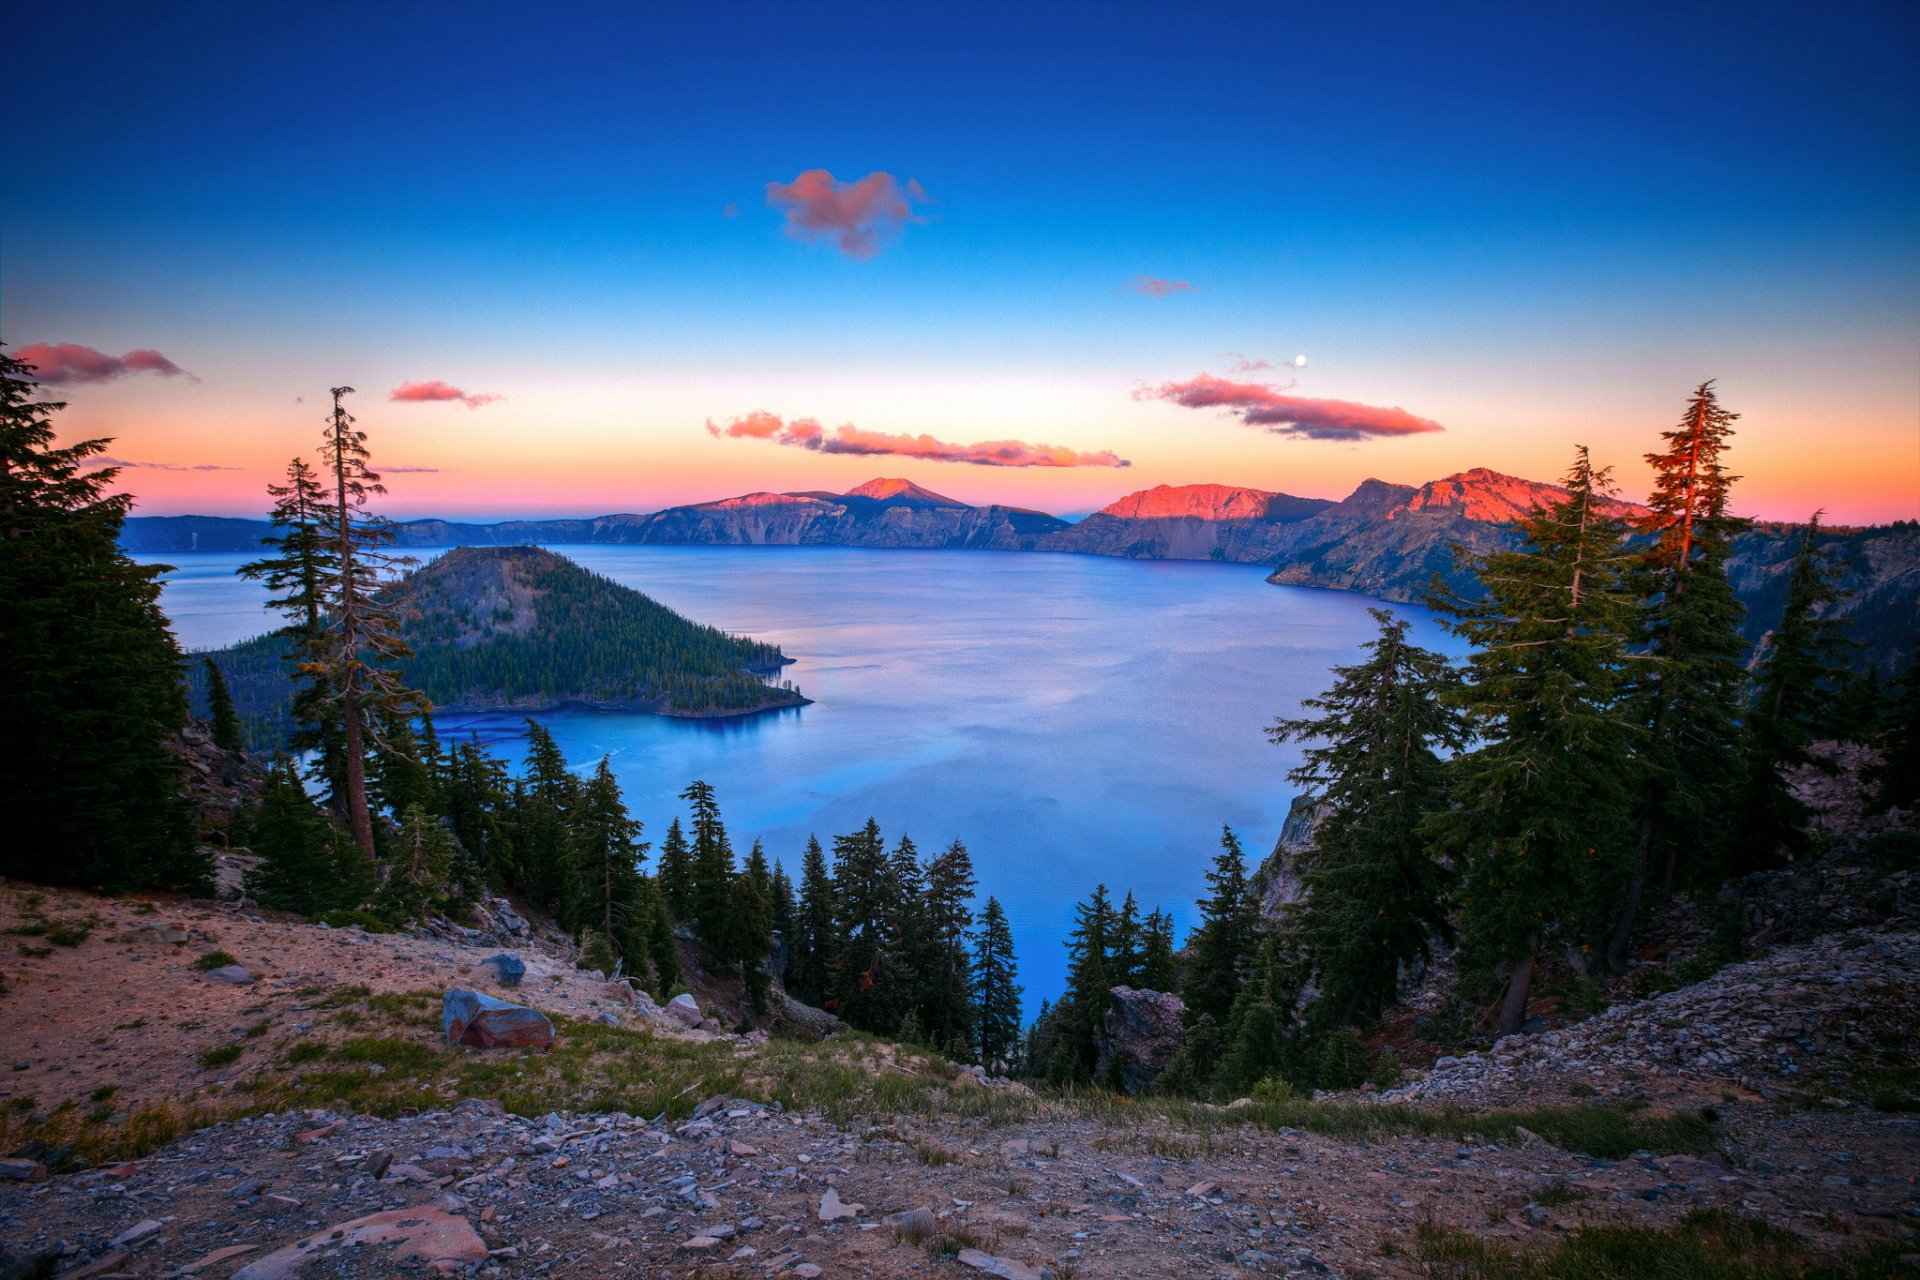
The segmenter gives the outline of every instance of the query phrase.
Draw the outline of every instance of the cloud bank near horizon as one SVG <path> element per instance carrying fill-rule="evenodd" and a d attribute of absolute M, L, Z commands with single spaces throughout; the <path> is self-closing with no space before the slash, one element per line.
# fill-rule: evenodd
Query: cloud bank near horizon
<path fill-rule="evenodd" d="M 15 358 L 32 367 L 37 381 L 48 385 L 107 382 L 132 373 L 151 372 L 167 377 L 185 376 L 198 381 L 157 350 L 137 349 L 120 356 L 114 356 L 84 345 L 69 343 L 37 343 L 18 349 Z"/>
<path fill-rule="evenodd" d="M 722 426 L 708 420 L 707 431 L 716 438 L 765 440 L 827 454 L 866 456 L 897 456 L 921 460 L 1016 468 L 1038 467 L 1061 468 L 1092 467 L 1125 468 L 1132 464 L 1109 451 L 1078 451 L 1062 446 L 1007 440 L 962 444 L 943 442 L 927 434 L 881 433 L 844 424 L 829 433 L 813 418 L 786 420 L 775 414 L 757 410 Z"/>
<path fill-rule="evenodd" d="M 91 468 L 112 467 L 126 469 L 141 469 L 180 472 L 211 472 L 238 471 L 244 469 L 237 466 L 217 464 L 186 464 L 129 460 L 109 455 L 97 455 L 86 460 L 82 465 Z"/>
<path fill-rule="evenodd" d="M 830 242 L 855 259 L 871 258 L 909 223 L 924 223 L 927 219 L 913 212 L 913 205 L 933 203 L 918 181 L 910 178 L 904 186 L 888 172 L 878 170 L 854 182 L 839 181 L 826 168 L 803 171 L 791 183 L 771 182 L 766 185 L 767 204 L 785 211 L 785 232 L 792 238 L 810 242 Z"/>
<path fill-rule="evenodd" d="M 472 410 L 488 404 L 504 401 L 505 396 L 496 394 L 470 394 L 442 380 L 435 379 L 415 382 L 405 382 L 391 391 L 389 401 L 414 403 L 459 402 Z"/>
<path fill-rule="evenodd" d="M 1261 383 L 1231 381 L 1203 372 L 1188 380 L 1168 382 L 1134 392 L 1137 400 L 1162 400 L 1192 409 L 1216 408 L 1226 410 L 1246 425 L 1259 427 L 1271 433 L 1315 440 L 1358 441 L 1445 431 L 1440 423 L 1416 416 L 1399 407 L 1379 407 L 1352 402 L 1292 395 L 1288 389 Z"/>

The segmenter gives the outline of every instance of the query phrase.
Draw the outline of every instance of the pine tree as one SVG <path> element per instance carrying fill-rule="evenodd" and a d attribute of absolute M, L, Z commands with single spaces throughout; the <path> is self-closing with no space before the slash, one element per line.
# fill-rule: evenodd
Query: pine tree
<path fill-rule="evenodd" d="M 1873 791 L 1869 804 L 1873 812 L 1884 812 L 1895 807 L 1911 811 L 1920 807 L 1920 648 L 1916 648 L 1905 669 L 1891 689 L 1891 703 L 1885 724 L 1874 740 L 1882 760 L 1867 772 Z"/>
<path fill-rule="evenodd" d="M 315 916 L 359 906 L 372 887 L 357 849 L 310 801 L 290 760 L 280 755 L 268 767 L 260 800 L 250 822 L 249 852 L 261 859 L 244 881 L 244 894 L 267 907 Z"/>
<path fill-rule="evenodd" d="M 926 877 L 914 841 L 903 833 L 888 862 L 889 899 L 886 910 L 892 923 L 894 964 L 893 973 L 903 1017 L 920 1006 L 929 969 L 934 965 L 933 938 L 925 916 Z"/>
<path fill-rule="evenodd" d="M 331 508 L 327 539 L 333 571 L 322 587 L 324 610 L 322 642 L 307 666 L 334 710 L 340 727 L 344 781 L 344 808 L 354 840 L 368 859 L 375 855 L 375 841 L 366 780 L 366 753 L 385 744 L 377 725 L 381 714 L 409 714 L 427 709 L 424 698 L 401 683 L 395 665 L 412 654 L 393 616 L 375 597 L 388 575 L 408 562 L 379 550 L 394 539 L 391 524 L 367 510 L 368 499 L 386 492 L 370 467 L 365 432 L 355 430 L 341 400 L 351 387 L 332 388 L 333 409 L 322 441 Z"/>
<path fill-rule="evenodd" d="M 1214 1079 L 1222 1063 L 1224 1040 L 1221 1029 L 1211 1014 L 1202 1012 L 1185 1030 L 1178 1048 L 1166 1067 L 1152 1085 L 1152 1092 L 1166 1096 L 1207 1097 L 1211 1092 Z"/>
<path fill-rule="evenodd" d="M 1462 890 L 1463 953 L 1469 962 L 1505 975 L 1506 988 L 1497 1024 L 1502 1035 L 1518 1030 L 1523 1023 L 1539 949 L 1556 942 L 1577 960 L 1601 944 L 1621 897 L 1633 838 L 1632 809 L 1640 790 L 1633 754 L 1645 735 L 1621 705 L 1633 608 L 1623 578 L 1625 525 L 1606 505 L 1606 471 L 1593 469 L 1583 447 L 1565 480 L 1567 498 L 1520 521 L 1530 546 L 1483 557 L 1478 571 L 1488 596 L 1475 605 L 1450 605 L 1452 631 L 1473 643 L 1464 698 L 1481 745 L 1455 762 L 1458 808 L 1433 820 L 1448 846 L 1468 863 Z"/>
<path fill-rule="evenodd" d="M 645 879 L 643 901 L 643 920 L 645 932 L 645 953 L 653 968 L 655 994 L 663 1000 L 671 997 L 682 982 L 677 943 L 674 935 L 672 918 L 657 877 Z"/>
<path fill-rule="evenodd" d="M 545 728 L 529 718 L 526 768 L 516 785 L 515 814 L 515 842 L 519 865 L 516 883 L 537 905 L 555 914 L 564 930 L 574 932 L 582 922 L 572 890 L 578 881 L 571 830 L 580 790 L 579 780 L 568 768 L 556 742 Z"/>
<path fill-rule="evenodd" d="M 0 668 L 0 736 L 8 756 L 0 775 L 0 801 L 9 822 L 0 875 L 111 889 L 169 886 L 210 894 L 212 866 L 196 846 L 189 808 L 180 796 L 180 764 L 167 745 L 186 722 L 181 654 L 158 607 L 160 566 L 136 566 L 116 541 L 133 498 L 105 492 L 119 473 L 117 467 L 82 468 L 109 444 L 99 438 L 57 448 L 51 417 L 64 403 L 32 400 L 31 367 L 0 353 L 0 633 L 7 647 Z"/>
<path fill-rule="evenodd" d="M 1140 989 L 1165 992 L 1175 991 L 1179 985 L 1178 965 L 1175 956 L 1173 919 L 1167 912 L 1156 909 L 1144 921 L 1140 964 L 1135 985 Z"/>
<path fill-rule="evenodd" d="M 1697 389 L 1677 427 L 1663 434 L 1668 447 L 1645 458 L 1657 476 L 1641 532 L 1655 535 L 1638 566 L 1636 587 L 1642 598 L 1638 674 L 1628 695 L 1634 716 L 1648 732 L 1640 749 L 1644 765 L 1631 870 L 1624 903 L 1608 941 L 1606 959 L 1613 972 L 1624 972 L 1627 952 L 1652 865 L 1664 866 L 1664 884 L 1671 886 L 1682 855 L 1713 848 L 1725 824 L 1739 779 L 1740 698 L 1746 682 L 1742 661 L 1747 645 L 1739 630 L 1743 610 L 1726 571 L 1734 538 L 1751 523 L 1728 513 L 1729 491 L 1737 477 L 1727 474 L 1721 460 L 1737 416 L 1719 406 L 1710 380 Z"/>
<path fill-rule="evenodd" d="M 514 823 L 512 783 L 504 762 L 485 751 L 477 742 L 457 744 L 450 750 L 444 792 L 445 812 L 456 838 L 476 859 L 485 881 L 503 884 L 513 881 L 517 867 L 513 841 Z"/>
<path fill-rule="evenodd" d="M 388 867 L 386 878 L 373 897 L 373 912 L 391 924 L 402 925 L 418 921 L 429 914 L 444 911 L 455 854 L 452 838 L 440 821 L 416 806 L 405 811 L 395 843 L 395 856 Z"/>
<path fill-rule="evenodd" d="M 1812 762 L 1807 749 L 1825 725 L 1828 705 L 1842 677 L 1848 644 L 1841 623 L 1821 613 L 1838 595 L 1830 569 L 1819 549 L 1820 511 L 1809 522 L 1789 574 L 1787 598 L 1780 623 L 1768 637 L 1756 669 L 1749 713 L 1745 788 L 1738 814 L 1730 871 L 1736 874 L 1771 866 L 1808 850 L 1806 827 L 1810 811 L 1791 792 L 1783 770 Z"/>
<path fill-rule="evenodd" d="M 777 860 L 773 864 L 770 889 L 771 895 L 772 928 L 782 941 L 786 966 L 775 975 L 784 983 L 791 972 L 794 956 L 798 910 L 793 885 L 781 862 Z"/>
<path fill-rule="evenodd" d="M 1283 1073 L 1293 1030 L 1294 989 L 1288 978 L 1289 967 L 1281 934 L 1276 932 L 1266 935 L 1247 979 L 1235 1001 L 1223 1033 L 1224 1054 L 1219 1073 L 1220 1080 L 1231 1090 L 1244 1092 L 1263 1079 Z"/>
<path fill-rule="evenodd" d="M 871 817 L 861 831 L 834 838 L 835 888 L 839 911 L 836 933 L 840 953 L 831 984 L 830 1006 L 853 1027 L 885 1034 L 896 1030 L 904 1010 L 899 981 L 894 887 L 889 861 L 878 825 Z"/>
<path fill-rule="evenodd" d="M 638 970 L 649 945 L 649 922 L 641 865 L 649 845 L 639 839 L 643 825 L 630 817 L 607 759 L 603 757 L 581 792 L 570 825 L 574 848 L 571 860 L 576 879 L 573 895 L 578 919 L 593 928 L 633 970 Z"/>
<path fill-rule="evenodd" d="M 680 820 L 676 817 L 671 822 L 662 844 L 657 865 L 657 876 L 670 920 L 689 923 L 693 918 L 693 885 L 692 856 Z"/>
<path fill-rule="evenodd" d="M 1221 849 L 1206 877 L 1211 893 L 1199 906 L 1201 922 L 1189 942 L 1192 960 L 1183 994 L 1190 1026 L 1204 1014 L 1219 1028 L 1227 1019 L 1258 945 L 1257 906 L 1247 884 L 1244 854 L 1238 839 L 1230 828 L 1222 827 Z"/>
<path fill-rule="evenodd" d="M 919 982 L 919 1017 L 932 1045 L 944 1046 L 957 1039 L 970 1045 L 974 1041 L 975 1012 L 967 944 L 974 917 L 969 905 L 977 886 L 970 856 L 964 844 L 957 839 L 928 864 L 921 921 L 926 941 Z"/>
<path fill-rule="evenodd" d="M 748 862 L 729 887 L 729 905 L 718 940 L 718 951 L 723 965 L 738 972 L 754 1012 L 763 1014 L 767 1011 L 770 982 L 765 963 L 771 946 L 772 906 L 768 893 L 771 883 L 761 845 L 757 840 L 750 851 Z"/>
<path fill-rule="evenodd" d="M 1142 966 L 1143 927 L 1134 893 L 1128 891 L 1115 919 L 1112 947 L 1111 976 L 1114 984 L 1137 988 L 1141 980 Z"/>
<path fill-rule="evenodd" d="M 211 736 L 215 746 L 224 751 L 237 753 L 245 751 L 245 739 L 229 688 L 223 673 L 211 657 L 203 655 L 201 660 L 206 677 Z"/>
<path fill-rule="evenodd" d="M 790 939 L 788 988 L 799 1001 L 818 1006 L 829 999 L 840 956 L 837 927 L 838 903 L 826 856 L 817 838 L 810 836 L 802 858 L 799 900 L 794 933 Z"/>
<path fill-rule="evenodd" d="M 1020 1003 L 1023 989 L 1017 984 L 1017 968 L 1010 926 L 1003 909 L 996 898 L 989 897 L 982 911 L 974 950 L 972 979 L 975 1007 L 978 1062 L 990 1071 L 1005 1073 L 1011 1071 L 1020 1040 Z"/>
<path fill-rule="evenodd" d="M 346 783 L 343 740 L 337 709 L 331 702 L 319 674 L 326 643 L 326 587 L 337 575 L 339 567 L 328 531 L 328 497 L 314 470 L 297 456 L 288 463 L 285 485 L 268 485 L 274 505 L 270 518 L 274 532 L 262 540 L 273 552 L 238 568 L 239 576 L 262 582 L 274 595 L 268 606 L 281 612 L 286 622 L 276 633 L 287 642 L 286 659 L 294 665 L 291 675 L 298 686 L 291 705 L 295 728 L 289 745 L 316 753 L 315 772 L 337 812 L 344 814 Z"/>
<path fill-rule="evenodd" d="M 1116 983 L 1111 974 L 1111 948 L 1116 919 L 1105 884 L 1097 885 L 1087 902 L 1075 906 L 1075 922 L 1066 942 L 1069 958 L 1067 985 L 1055 1012 L 1060 1021 L 1060 1051 L 1050 1075 L 1060 1083 L 1091 1082 L 1097 1055 L 1093 1039 L 1111 1002 L 1111 989 Z"/>
<path fill-rule="evenodd" d="M 1326 811 L 1314 831 L 1314 845 L 1299 861 L 1305 896 L 1292 912 L 1290 926 L 1321 992 L 1321 1007 L 1334 1023 L 1376 1012 L 1395 997 L 1399 966 L 1429 953 L 1430 939 L 1447 934 L 1447 878 L 1422 829 L 1423 820 L 1447 804 L 1448 771 L 1440 752 L 1459 750 L 1469 740 L 1465 717 L 1447 703 L 1460 691 L 1460 680 L 1447 658 L 1408 642 L 1409 625 L 1385 610 L 1372 609 L 1380 633 L 1364 647 L 1365 662 L 1333 669 L 1334 683 L 1326 693 L 1302 704 L 1323 714 L 1311 719 L 1277 719 L 1267 733 L 1276 744 L 1296 740 L 1316 742 L 1288 779 L 1316 794 Z"/>
<path fill-rule="evenodd" d="M 695 780 L 680 795 L 692 808 L 691 822 L 690 879 L 692 919 L 702 938 L 710 943 L 725 929 L 734 875 L 732 851 L 713 789 L 709 784 Z"/>

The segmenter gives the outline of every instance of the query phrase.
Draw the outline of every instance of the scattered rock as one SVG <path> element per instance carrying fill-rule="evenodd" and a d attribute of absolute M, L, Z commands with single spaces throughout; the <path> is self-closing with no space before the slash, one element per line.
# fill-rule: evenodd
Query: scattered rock
<path fill-rule="evenodd" d="M 390 1261 L 398 1264 L 417 1258 L 429 1267 L 474 1264 L 487 1258 L 487 1246 L 466 1220 L 429 1205 L 372 1214 L 321 1230 L 237 1270 L 231 1280 L 295 1280 L 311 1257 L 323 1250 L 347 1248 L 357 1245 L 395 1245 Z"/>
<path fill-rule="evenodd" d="M 518 956 L 510 953 L 501 953 L 482 960 L 480 965 L 492 968 L 495 972 L 498 982 L 504 987 L 517 989 L 526 972 L 526 965 Z"/>
<path fill-rule="evenodd" d="M 163 1223 L 155 1219 L 145 1219 L 121 1232 L 110 1241 L 110 1247 L 118 1248 L 132 1245 L 149 1238 L 163 1229 Z"/>
<path fill-rule="evenodd" d="M 1041 1273 L 1029 1266 L 1016 1260 L 988 1254 L 971 1248 L 960 1251 L 956 1258 L 961 1264 L 1002 1280 L 1042 1280 Z"/>
<path fill-rule="evenodd" d="M 673 997 L 665 1006 L 667 1013 L 689 1027 L 699 1027 L 705 1018 L 697 1002 L 692 996 L 686 993 L 682 993 Z"/>
<path fill-rule="evenodd" d="M 215 968 L 206 972 L 204 976 L 210 980 L 236 985 L 245 985 L 255 983 L 257 976 L 243 965 L 236 964 Z"/>
<path fill-rule="evenodd" d="M 49 1177 L 49 1171 L 45 1165 L 35 1160 L 20 1158 L 0 1159 L 0 1179 L 31 1182 L 46 1182 Z"/>
<path fill-rule="evenodd" d="M 554 1043 L 555 1033 L 551 1021 L 534 1009 L 505 1002 L 478 992 L 456 988 L 446 991 L 443 1001 L 442 1027 L 449 1041 L 479 1048 L 548 1048 Z"/>
<path fill-rule="evenodd" d="M 848 1204 L 842 1202 L 836 1189 L 829 1188 L 821 1198 L 817 1214 L 818 1218 L 821 1222 L 829 1222 L 855 1219 L 865 1206 L 861 1204 Z"/>

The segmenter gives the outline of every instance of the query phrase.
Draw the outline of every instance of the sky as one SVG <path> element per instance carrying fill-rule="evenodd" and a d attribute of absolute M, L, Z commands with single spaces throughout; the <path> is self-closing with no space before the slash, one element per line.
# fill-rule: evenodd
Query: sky
<path fill-rule="evenodd" d="M 1706 378 L 1741 419 L 1731 457 L 1745 514 L 1854 523 L 1920 516 L 1920 9 L 1909 3 L 986 4 L 254 4 L 70 2 L 8 6 L 0 20 L 11 178 L 0 185 L 0 342 L 39 366 L 64 440 L 106 435 L 141 514 L 259 514 L 288 458 L 315 451 L 330 388 L 341 384 L 389 484 L 388 515 L 487 518 L 637 511 L 761 490 L 842 490 L 875 476 L 905 476 L 952 497 L 1078 514 L 1153 484 L 1224 483 L 1337 499 L 1369 476 L 1414 484 L 1476 466 L 1550 480 L 1587 444 L 1629 497 L 1645 496 L 1645 454 Z"/>

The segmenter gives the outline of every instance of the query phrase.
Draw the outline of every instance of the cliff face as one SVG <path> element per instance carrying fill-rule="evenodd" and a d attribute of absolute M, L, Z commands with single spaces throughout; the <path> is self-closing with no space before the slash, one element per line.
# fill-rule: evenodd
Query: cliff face
<path fill-rule="evenodd" d="M 711 503 L 668 509 L 643 518 L 619 540 L 660 545 L 822 545 L 881 548 L 954 548 L 1032 550 L 1045 535 L 1068 527 L 1065 522 L 1041 512 L 1002 506 L 970 507 L 902 480 L 879 479 L 838 496 L 809 493 L 757 493 Z"/>
<path fill-rule="evenodd" d="M 1281 529 L 1332 506 L 1331 502 L 1242 487 L 1210 485 L 1162 486 L 1128 495 L 1075 525 L 1045 538 L 1040 549 L 1140 558 L 1203 559 L 1256 563 L 1270 558 L 1285 542 Z"/>

